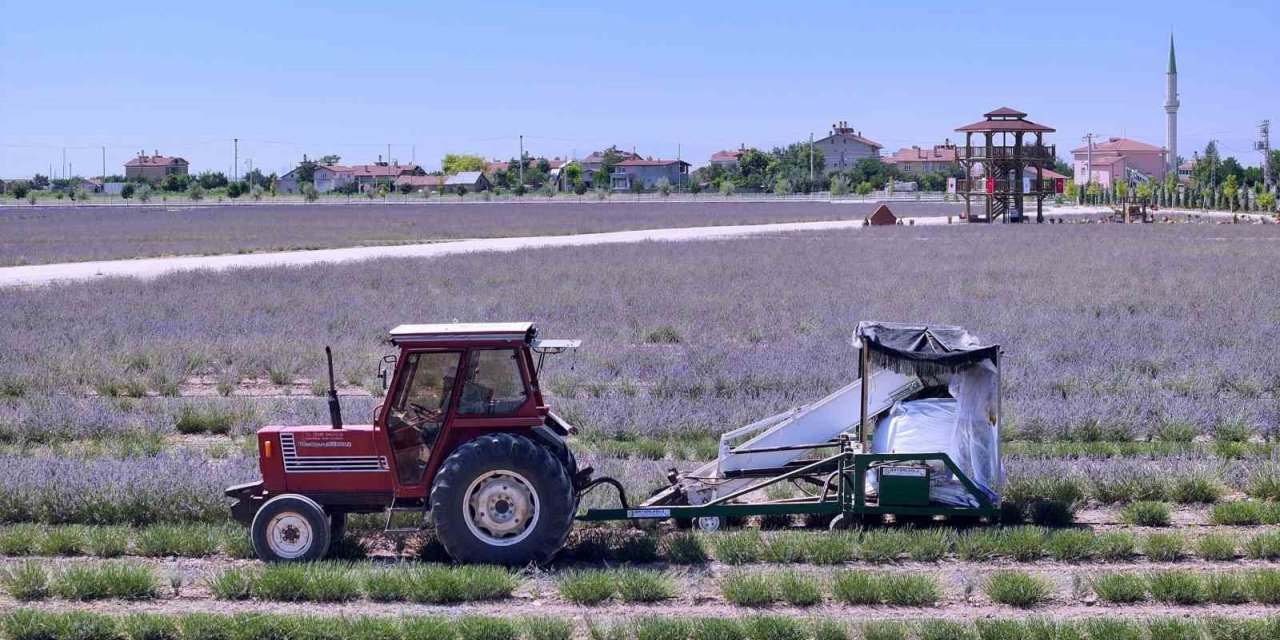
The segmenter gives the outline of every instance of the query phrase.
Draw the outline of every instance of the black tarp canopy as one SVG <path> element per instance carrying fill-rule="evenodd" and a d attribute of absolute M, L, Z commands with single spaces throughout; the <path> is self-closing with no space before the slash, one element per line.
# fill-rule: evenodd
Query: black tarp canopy
<path fill-rule="evenodd" d="M 870 353 L 877 365 L 900 371 L 910 371 L 919 372 L 939 369 L 951 371 L 987 359 L 995 362 L 999 351 L 999 345 L 984 345 L 962 327 L 943 325 L 924 325 L 867 321 L 859 322 L 855 342 L 861 343 L 864 337 Z"/>

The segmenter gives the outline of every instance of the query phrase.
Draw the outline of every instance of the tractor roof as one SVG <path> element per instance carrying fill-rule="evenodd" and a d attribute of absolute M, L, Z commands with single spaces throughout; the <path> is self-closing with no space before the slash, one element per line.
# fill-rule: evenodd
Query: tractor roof
<path fill-rule="evenodd" d="M 391 343 L 447 340 L 451 341 L 468 340 L 509 340 L 530 341 L 536 336 L 537 330 L 532 322 L 510 322 L 506 323 L 457 323 L 435 324 L 408 324 L 397 326 L 389 332 Z"/>

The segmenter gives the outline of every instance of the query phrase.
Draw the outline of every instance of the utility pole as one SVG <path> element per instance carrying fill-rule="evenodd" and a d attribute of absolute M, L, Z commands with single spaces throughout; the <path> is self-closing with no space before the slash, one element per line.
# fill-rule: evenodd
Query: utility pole
<path fill-rule="evenodd" d="M 1272 188 L 1272 174 L 1274 170 L 1269 136 L 1270 120 L 1266 119 L 1261 122 L 1259 126 L 1260 132 L 1260 140 L 1255 143 L 1255 149 L 1261 152 L 1264 156 L 1262 165 L 1264 181 L 1264 189 L 1269 192 Z"/>
<path fill-rule="evenodd" d="M 391 144 L 387 142 L 387 150 L 386 163 L 388 179 L 389 182 L 393 182 L 390 177 L 391 173 Z M 388 191 L 390 192 L 391 190 L 389 185 Z"/>
<path fill-rule="evenodd" d="M 233 138 L 233 182 L 238 182 L 238 169 L 239 165 L 238 160 L 238 138 Z"/>
<path fill-rule="evenodd" d="M 525 162 L 523 146 L 523 137 L 522 133 L 519 137 L 519 155 L 518 159 L 519 173 L 519 186 L 524 186 L 524 168 Z"/>
<path fill-rule="evenodd" d="M 811 186 L 814 181 L 814 136 L 811 131 L 809 141 L 809 178 Z"/>
<path fill-rule="evenodd" d="M 66 156 L 66 149 L 64 146 L 62 149 L 62 178 L 65 179 L 67 178 L 67 172 L 68 170 Z"/>
<path fill-rule="evenodd" d="M 1081 139 L 1087 142 L 1086 176 L 1085 188 L 1092 182 L 1092 162 L 1093 140 L 1095 134 L 1091 133 L 1088 133 Z"/>
<path fill-rule="evenodd" d="M 105 196 L 106 181 L 105 179 L 106 173 L 105 146 L 103 146 L 101 152 L 102 150 L 102 168 L 101 187 Z"/>
<path fill-rule="evenodd" d="M 1218 148 L 1219 142 L 1216 138 L 1210 141 L 1213 145 L 1213 151 L 1214 149 L 1213 157 L 1210 158 L 1211 166 L 1211 188 L 1216 192 L 1217 187 L 1216 180 L 1216 171 L 1217 159 L 1220 154 Z"/>

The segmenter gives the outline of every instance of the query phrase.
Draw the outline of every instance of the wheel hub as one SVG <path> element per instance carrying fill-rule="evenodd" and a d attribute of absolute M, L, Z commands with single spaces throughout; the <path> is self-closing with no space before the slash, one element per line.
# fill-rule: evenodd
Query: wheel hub
<path fill-rule="evenodd" d="M 473 534 L 489 544 L 504 546 L 518 542 L 526 537 L 536 523 L 538 515 L 537 495 L 528 481 L 517 473 L 505 471 L 494 471 L 485 474 L 475 480 L 467 491 L 464 506 L 466 521 Z"/>
<path fill-rule="evenodd" d="M 277 515 L 269 522 L 267 530 L 267 542 L 273 553 L 282 558 L 290 559 L 302 556 L 310 549 L 314 537 L 312 529 L 308 521 L 301 514 L 290 512 L 284 512 Z"/>

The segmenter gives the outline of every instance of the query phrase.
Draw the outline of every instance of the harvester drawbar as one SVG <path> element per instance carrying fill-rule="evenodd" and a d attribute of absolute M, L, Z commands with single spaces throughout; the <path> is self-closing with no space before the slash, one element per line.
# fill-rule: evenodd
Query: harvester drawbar
<path fill-rule="evenodd" d="M 269 561 L 315 560 L 324 556 L 350 513 L 385 513 L 387 532 L 404 533 L 430 526 L 455 561 L 515 564 L 546 561 L 564 545 L 584 494 L 608 486 L 617 492 L 620 508 L 588 509 L 579 520 L 695 521 L 702 530 L 717 531 L 733 517 L 784 514 L 830 515 L 835 528 L 887 513 L 897 518 L 997 518 L 1002 474 L 999 452 L 999 348 L 981 345 L 960 327 L 862 323 L 854 337 L 859 351 L 859 379 L 818 401 L 722 434 L 718 458 L 686 474 L 671 474 L 671 485 L 639 504 L 630 504 L 621 483 L 580 467 L 565 440 L 577 430 L 552 412 L 542 396 L 538 378 L 544 356 L 579 347 L 578 340 L 540 340 L 532 323 L 401 325 L 389 334 L 399 353 L 385 357 L 379 375 L 387 392 L 370 425 L 343 425 L 329 358 L 331 425 L 263 428 L 257 433 L 261 481 L 228 488 L 234 518 L 248 525 L 256 554 Z M 783 500 L 759 500 L 760 490 L 782 481 L 797 484 L 805 495 Z M 397 513 L 419 519 L 411 527 L 394 524 Z"/>

